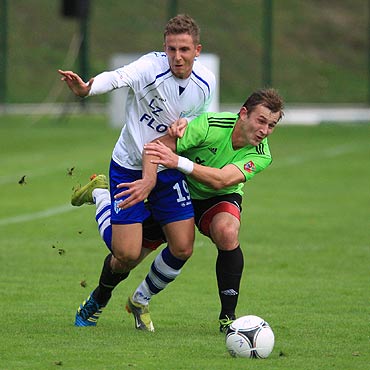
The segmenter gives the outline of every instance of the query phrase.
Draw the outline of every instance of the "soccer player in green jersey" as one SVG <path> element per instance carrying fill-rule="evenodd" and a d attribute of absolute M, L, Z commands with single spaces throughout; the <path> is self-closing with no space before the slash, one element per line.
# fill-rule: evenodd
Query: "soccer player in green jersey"
<path fill-rule="evenodd" d="M 155 141 L 144 146 L 144 166 L 159 165 L 180 170 L 187 175 L 187 180 L 194 208 L 196 225 L 201 233 L 211 238 L 218 250 L 216 265 L 216 271 L 221 308 L 219 317 L 220 331 L 225 331 L 232 321 L 236 318 L 235 313 L 239 294 L 240 284 L 244 263 L 239 241 L 240 217 L 244 183 L 252 179 L 254 175 L 268 167 L 272 161 L 267 138 L 273 132 L 276 125 L 283 115 L 283 100 L 274 89 L 262 89 L 251 94 L 241 108 L 238 114 L 226 113 L 205 113 L 189 122 L 181 139 L 166 135 Z M 157 289 L 149 277 L 142 282 L 133 295 L 133 299 L 143 299 L 148 302 Z M 141 192 L 134 183 L 124 194 L 131 194 L 131 205 L 139 193 L 141 198 L 146 196 L 145 192 Z"/>

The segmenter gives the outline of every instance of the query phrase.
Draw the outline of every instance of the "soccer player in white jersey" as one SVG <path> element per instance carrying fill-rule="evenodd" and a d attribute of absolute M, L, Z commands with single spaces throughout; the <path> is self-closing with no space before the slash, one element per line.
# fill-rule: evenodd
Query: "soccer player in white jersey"
<path fill-rule="evenodd" d="M 112 252 L 105 259 L 98 286 L 78 309 L 75 320 L 75 326 L 94 326 L 102 311 L 108 302 L 115 286 L 128 277 L 130 271 L 156 246 L 143 244 L 142 224 L 151 214 L 161 225 L 166 237 L 168 244 L 157 256 L 153 264 L 160 291 L 179 274 L 182 267 L 192 253 L 194 238 L 194 213 L 184 175 L 179 171 L 162 167 L 158 170 L 157 181 L 154 187 L 155 176 L 142 172 L 142 152 L 144 144 L 163 135 L 171 124 L 178 125 L 180 130 L 186 123 L 207 110 L 215 89 L 215 76 L 196 59 L 201 52 L 200 31 L 194 20 L 186 15 L 178 15 L 167 23 L 164 33 L 164 52 L 155 52 L 145 55 L 136 61 L 114 71 L 104 72 L 91 79 L 86 84 L 75 72 L 58 70 L 63 80 L 77 96 L 83 97 L 102 94 L 124 86 L 129 88 L 122 131 L 113 151 L 110 169 L 110 193 L 112 201 L 107 205 L 106 191 L 101 189 L 91 194 L 90 187 L 78 189 L 72 202 L 76 206 L 91 201 L 96 202 L 98 222 L 104 222 L 101 217 L 110 218 L 111 225 L 105 229 L 103 234 L 104 240 Z M 144 187 L 153 188 L 148 197 L 149 211 L 142 201 L 129 208 L 123 207 L 125 196 L 116 199 L 116 195 L 124 190 L 126 185 L 136 181 Z M 146 302 L 133 301 L 131 296 L 127 303 L 127 309 L 134 314 L 137 328 L 150 331 L 154 330 Z M 101 175 L 91 182 L 99 182 L 99 187 L 104 188 L 108 187 Z"/>

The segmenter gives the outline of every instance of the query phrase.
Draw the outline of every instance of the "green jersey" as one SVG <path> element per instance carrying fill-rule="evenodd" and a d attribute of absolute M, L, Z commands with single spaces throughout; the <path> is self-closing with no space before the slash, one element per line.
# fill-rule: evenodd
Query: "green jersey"
<path fill-rule="evenodd" d="M 232 133 L 239 115 L 231 113 L 212 113 L 208 112 L 199 116 L 188 124 L 183 137 L 177 140 L 177 153 L 188 158 L 194 162 L 203 165 L 216 168 L 221 168 L 229 164 L 235 165 L 244 175 L 245 181 L 250 180 L 253 176 L 267 167 L 272 161 L 267 139 L 266 137 L 257 147 L 249 145 L 239 149 L 234 149 L 232 145 Z M 243 194 L 243 190 L 244 184 L 242 183 L 218 190 L 213 189 L 197 181 L 188 175 L 187 179 L 190 193 L 193 199 L 205 199 L 223 194 L 236 193 Z"/>

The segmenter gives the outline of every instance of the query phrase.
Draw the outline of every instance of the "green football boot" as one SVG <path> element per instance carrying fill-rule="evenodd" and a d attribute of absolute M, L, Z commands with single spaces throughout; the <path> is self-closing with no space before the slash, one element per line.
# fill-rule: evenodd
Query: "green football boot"
<path fill-rule="evenodd" d="M 236 315 L 231 315 L 230 317 L 226 315 L 225 318 L 219 319 L 219 329 L 221 333 L 225 333 L 226 334 L 228 329 L 232 322 L 236 319 L 235 316 Z"/>
<path fill-rule="evenodd" d="M 129 297 L 126 305 L 126 309 L 128 313 L 132 313 L 135 319 L 135 325 L 136 329 L 147 331 L 154 332 L 154 327 L 150 316 L 149 309 L 148 305 L 144 305 L 134 302 L 133 301 L 131 297 Z"/>
<path fill-rule="evenodd" d="M 108 182 L 106 176 L 102 174 L 98 175 L 92 175 L 89 182 L 85 185 L 81 187 L 81 185 L 76 186 L 73 190 L 73 193 L 71 199 L 71 204 L 74 206 L 80 206 L 84 204 L 93 204 L 94 200 L 92 194 L 93 190 L 98 188 L 103 189 L 108 189 Z"/>

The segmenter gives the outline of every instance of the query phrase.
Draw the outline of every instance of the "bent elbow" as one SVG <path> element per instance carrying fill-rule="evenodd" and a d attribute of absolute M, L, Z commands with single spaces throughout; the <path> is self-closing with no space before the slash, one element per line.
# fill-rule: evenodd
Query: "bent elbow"
<path fill-rule="evenodd" d="M 227 185 L 225 182 L 221 181 L 216 181 L 211 184 L 212 189 L 216 190 L 220 190 L 228 186 Z"/>

